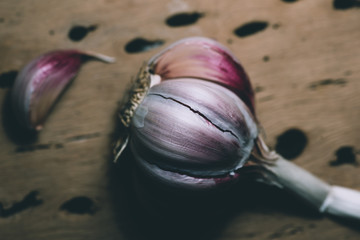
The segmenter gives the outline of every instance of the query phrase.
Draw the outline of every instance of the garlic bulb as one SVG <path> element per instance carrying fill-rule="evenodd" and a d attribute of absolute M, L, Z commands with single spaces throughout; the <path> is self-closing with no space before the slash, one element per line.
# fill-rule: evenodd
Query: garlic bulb
<path fill-rule="evenodd" d="M 16 79 L 12 91 L 12 103 L 13 111 L 19 123 L 28 129 L 41 130 L 48 113 L 58 97 L 63 92 L 65 88 L 71 81 L 75 77 L 84 61 L 92 58 L 104 61 L 109 63 L 115 61 L 115 59 L 110 57 L 95 53 L 89 52 L 83 52 L 76 50 L 56 50 L 58 51 L 49 52 L 34 59 L 30 62 L 21 70 Z"/>
<path fill-rule="evenodd" d="M 141 69 L 128 103 L 119 112 L 123 132 L 114 149 L 117 160 L 128 143 L 141 173 L 150 177 L 155 182 L 185 189 L 218 189 L 225 184 L 231 183 L 243 176 L 249 176 L 257 180 L 285 189 L 292 192 L 315 207 L 321 212 L 347 218 L 360 220 L 360 192 L 353 190 L 330 185 L 301 168 L 284 159 L 275 152 L 269 150 L 259 133 L 254 107 L 251 85 L 241 65 L 224 47 L 212 40 L 204 38 L 188 38 L 175 43 L 151 59 L 148 64 Z"/>
<path fill-rule="evenodd" d="M 139 72 L 128 100 L 119 112 L 120 126 L 120 130 L 117 142 L 114 145 L 115 163 L 121 155 L 129 141 L 129 128 L 134 112 L 145 96 L 150 86 L 158 84 L 161 82 L 181 78 L 189 78 L 209 81 L 222 86 L 233 92 L 244 102 L 255 118 L 254 111 L 254 96 L 251 84 L 243 68 L 237 59 L 231 53 L 228 49 L 217 42 L 208 38 L 200 37 L 189 37 L 176 42 L 149 60 L 147 64 L 141 68 Z"/>
<path fill-rule="evenodd" d="M 195 80 L 191 78 L 182 78 L 170 81 L 166 81 L 151 88 L 142 102 L 135 111 L 132 122 L 130 143 L 132 151 L 136 156 L 139 164 L 151 171 L 168 171 L 168 174 L 157 174 L 160 177 L 178 184 L 184 184 L 181 175 L 187 175 L 188 181 L 198 181 L 197 185 L 190 182 L 189 187 L 206 187 L 216 184 L 215 179 L 209 178 L 220 178 L 232 176 L 236 170 L 243 166 L 249 157 L 258 133 L 256 123 L 249 109 L 233 92 L 215 83 L 202 80 Z"/>

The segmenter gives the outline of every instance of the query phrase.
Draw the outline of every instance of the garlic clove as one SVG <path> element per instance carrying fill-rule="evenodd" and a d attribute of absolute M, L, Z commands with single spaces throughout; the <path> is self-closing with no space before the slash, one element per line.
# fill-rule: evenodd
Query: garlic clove
<path fill-rule="evenodd" d="M 91 52 L 84 52 L 76 50 L 58 50 L 47 53 L 36 58 L 29 63 L 21 70 L 16 79 L 12 91 L 12 105 L 15 116 L 19 123 L 28 129 L 41 130 L 45 120 L 50 110 L 60 95 L 71 81 L 75 77 L 84 61 L 91 59 L 97 59 L 109 63 L 115 62 L 114 58 Z"/>
<path fill-rule="evenodd" d="M 189 37 L 176 42 L 152 58 L 149 62 L 149 66 L 153 73 L 160 76 L 162 80 L 166 80 L 187 77 L 197 78 L 215 82 L 229 89 L 238 95 L 246 104 L 250 110 L 254 113 L 254 94 L 248 76 L 240 63 L 226 47 L 211 39 L 202 37 Z"/>
<path fill-rule="evenodd" d="M 178 79 L 171 81 L 166 81 L 152 87 L 135 112 L 132 123 L 130 146 L 138 162 L 149 170 L 160 171 L 156 168 L 170 172 L 164 175 L 174 180 L 178 176 L 186 175 L 190 178 L 212 178 L 216 178 L 227 176 L 242 166 L 249 157 L 258 133 L 256 123 L 251 113 L 243 102 L 232 92 L 226 88 L 214 83 L 197 79 Z"/>

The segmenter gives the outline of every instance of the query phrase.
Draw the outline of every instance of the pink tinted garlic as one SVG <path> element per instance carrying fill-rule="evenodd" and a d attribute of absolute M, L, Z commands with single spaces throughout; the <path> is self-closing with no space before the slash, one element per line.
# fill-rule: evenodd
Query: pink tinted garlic
<path fill-rule="evenodd" d="M 19 123 L 26 128 L 32 130 L 41 130 L 48 114 L 55 102 L 66 87 L 77 74 L 85 60 L 90 59 L 95 59 L 110 63 L 114 62 L 116 59 L 104 55 L 90 52 L 85 52 L 77 50 L 58 50 L 49 52 L 34 59 L 30 62 L 21 70 L 16 79 L 12 91 L 12 105 L 15 116 Z"/>
<path fill-rule="evenodd" d="M 330 185 L 301 168 L 283 158 L 275 152 L 269 150 L 260 136 L 254 108 L 254 98 L 250 83 L 242 67 L 232 54 L 217 42 L 209 39 L 196 37 L 185 39 L 175 43 L 151 59 L 148 64 L 141 69 L 130 95 L 130 99 L 120 111 L 121 128 L 123 131 L 114 149 L 116 161 L 128 144 L 141 173 L 150 177 L 154 182 L 184 189 L 219 189 L 225 184 L 231 183 L 243 176 L 288 190 L 312 205 L 320 212 L 346 218 L 360 220 L 360 193 L 356 190 Z"/>
<path fill-rule="evenodd" d="M 217 84 L 202 80 L 196 80 L 189 78 L 181 78 L 170 81 L 166 81 L 151 88 L 142 102 L 136 110 L 132 121 L 130 145 L 140 166 L 149 171 L 153 171 L 154 175 L 177 184 L 186 185 L 190 188 L 208 188 L 216 185 L 216 179 L 235 175 L 235 171 L 242 167 L 247 160 L 251 152 L 258 133 L 256 123 L 246 105 L 231 91 Z M 168 174 L 155 174 L 163 170 Z M 185 174 L 187 181 L 183 180 Z M 197 181 L 196 185 L 191 181 Z"/>
<path fill-rule="evenodd" d="M 200 37 L 193 37 L 191 38 L 186 38 L 171 45 L 163 51 L 156 55 L 149 61 L 149 65 L 154 74 L 159 75 L 162 80 L 167 80 L 186 77 L 188 78 L 203 79 L 207 81 L 215 82 L 232 91 L 247 105 L 250 110 L 254 113 L 254 96 L 250 81 L 245 71 L 238 60 L 233 56 L 229 50 L 215 41 L 208 38 Z"/>

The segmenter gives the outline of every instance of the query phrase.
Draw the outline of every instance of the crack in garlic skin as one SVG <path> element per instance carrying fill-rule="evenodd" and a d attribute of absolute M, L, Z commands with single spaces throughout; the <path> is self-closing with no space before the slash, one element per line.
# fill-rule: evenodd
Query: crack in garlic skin
<path fill-rule="evenodd" d="M 194 113 L 199 115 L 207 121 L 216 128 L 221 131 L 225 133 L 229 133 L 235 137 L 235 138 L 239 140 L 239 139 L 231 130 L 223 129 L 217 125 L 213 123 L 211 119 L 210 119 L 202 113 L 199 111 L 194 109 L 190 106 L 182 102 L 171 97 L 167 97 L 160 94 L 148 94 L 150 95 L 159 96 L 165 99 L 167 99 L 178 103 L 186 107 L 191 111 Z"/>
<path fill-rule="evenodd" d="M 132 127 L 132 137 L 130 145 L 132 149 L 136 154 L 140 163 L 144 161 L 154 164 L 163 169 L 193 176 L 209 177 L 214 176 L 221 176 L 240 168 L 248 158 L 258 133 L 256 123 L 246 105 L 233 93 L 220 85 L 197 79 L 180 79 L 176 80 L 165 81 L 151 88 L 148 94 L 135 112 Z"/>
<path fill-rule="evenodd" d="M 213 176 L 205 177 L 186 174 L 180 172 L 172 171 L 164 169 L 157 165 L 143 160 L 136 153 L 134 153 L 136 161 L 142 161 L 138 165 L 143 172 L 151 177 L 156 179 L 161 182 L 171 185 L 172 187 L 176 187 L 190 189 L 210 189 L 216 187 L 220 185 L 225 184 L 232 182 L 236 180 L 240 177 L 240 174 L 232 171 L 223 175 L 219 176 Z"/>

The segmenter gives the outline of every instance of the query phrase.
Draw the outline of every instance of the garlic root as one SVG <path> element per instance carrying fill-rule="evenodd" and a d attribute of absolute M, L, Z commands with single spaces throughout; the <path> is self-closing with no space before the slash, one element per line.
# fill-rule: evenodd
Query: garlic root
<path fill-rule="evenodd" d="M 316 208 L 319 212 L 348 219 L 360 220 L 360 192 L 352 189 L 338 186 L 332 186 L 320 179 L 304 169 L 283 158 L 279 154 L 277 158 L 272 164 L 264 165 L 266 173 L 271 175 L 271 180 L 275 182 L 275 185 L 279 186 L 295 194 Z"/>

